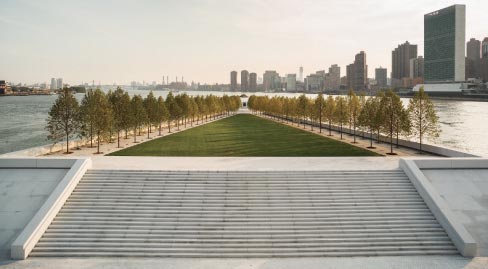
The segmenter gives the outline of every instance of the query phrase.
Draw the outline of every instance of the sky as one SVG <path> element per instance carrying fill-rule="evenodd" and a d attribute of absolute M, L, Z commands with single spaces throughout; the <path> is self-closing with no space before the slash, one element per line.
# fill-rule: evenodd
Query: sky
<path fill-rule="evenodd" d="M 216 83 L 229 83 L 231 70 L 248 70 L 262 76 L 265 70 L 276 70 L 283 76 L 289 73 L 298 73 L 299 66 L 303 66 L 305 75 L 320 70 L 327 70 L 330 65 L 337 64 L 341 67 L 341 76 L 345 76 L 345 66 L 353 62 L 355 54 L 362 50 L 366 52 L 370 78 L 374 76 L 374 68 L 387 66 L 389 74 L 391 65 L 391 51 L 404 41 L 419 45 L 419 55 L 423 55 L 423 15 L 454 4 L 467 4 L 466 39 L 473 37 L 481 40 L 488 35 L 488 26 L 486 22 L 487 0 L 461 0 L 457 1 L 425 0 L 304 0 L 298 1 L 276 0 L 84 0 L 0 0 L 0 32 L 2 36 L 0 43 L 0 78 L 11 82 L 34 83 L 50 82 L 51 77 L 61 77 L 65 82 L 73 85 L 94 80 L 96 84 L 128 84 L 132 81 L 161 82 L 163 76 L 169 76 L 171 81 L 184 76 L 185 82 Z"/>

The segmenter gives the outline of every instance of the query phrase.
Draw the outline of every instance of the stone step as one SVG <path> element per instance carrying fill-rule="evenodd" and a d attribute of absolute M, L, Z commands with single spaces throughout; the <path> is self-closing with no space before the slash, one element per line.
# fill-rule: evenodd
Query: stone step
<path fill-rule="evenodd" d="M 449 240 L 445 241 L 434 240 L 434 241 L 421 240 L 421 239 L 409 241 L 400 240 L 378 241 L 371 240 L 365 241 L 333 241 L 311 242 L 292 242 L 284 243 L 268 242 L 262 243 L 240 242 L 236 243 L 223 241 L 219 242 L 153 242 L 149 241 L 137 242 L 124 241 L 112 242 L 101 242 L 94 238 L 95 241 L 89 242 L 81 242 L 77 241 L 65 242 L 48 242 L 42 241 L 38 242 L 37 247 L 42 248 L 54 248 L 63 249 L 88 247 L 93 249 L 102 248 L 124 248 L 128 247 L 133 248 L 204 248 L 217 248 L 222 250 L 229 249 L 233 249 L 239 251 L 256 248 L 265 249 L 280 249 L 299 248 L 303 250 L 317 248 L 366 247 L 415 247 L 419 248 L 440 247 L 450 248 L 445 243 L 449 244 Z"/>
<path fill-rule="evenodd" d="M 306 252 L 310 251 L 317 252 L 330 252 L 353 251 L 364 251 L 371 250 L 372 245 L 365 244 L 361 246 L 330 246 L 306 247 L 272 248 L 274 247 L 266 248 L 262 247 L 248 248 L 244 248 L 208 247 L 193 247 L 190 245 L 187 247 L 160 247 L 162 248 L 141 246 L 142 247 L 114 247 L 74 246 L 52 247 L 36 246 L 34 252 L 45 252 L 43 251 L 56 252 L 87 251 L 112 252 L 110 253 L 121 252 L 144 252 L 167 253 L 247 253 L 251 252 L 266 253 L 281 252 L 279 253 L 294 252 Z M 422 245 L 404 246 L 400 245 L 374 246 L 374 250 L 378 252 L 385 251 L 418 250 L 456 250 L 453 245 Z"/>
<path fill-rule="evenodd" d="M 40 251 L 39 252 L 36 247 L 30 255 L 32 257 L 141 257 L 150 258 L 148 257 L 159 258 L 280 258 L 303 257 L 349 257 L 372 256 L 412 256 L 435 255 L 457 255 L 458 251 L 454 249 L 442 249 L 398 250 L 384 250 L 378 251 L 374 249 L 364 250 L 346 250 L 330 252 L 321 250 L 305 252 L 301 250 L 294 252 L 285 252 L 278 251 L 270 253 L 255 252 L 239 253 L 223 253 L 219 252 L 207 253 L 196 253 L 191 251 L 174 253 L 161 251 L 155 252 L 143 252 L 123 251 L 115 252 L 105 251 L 81 250 L 57 252 L 48 250 Z"/>
<path fill-rule="evenodd" d="M 334 239 L 339 240 L 383 240 L 381 239 L 389 240 L 393 238 L 431 238 L 430 240 L 437 238 L 440 240 L 449 240 L 446 233 L 440 229 L 417 230 L 413 229 L 392 229 L 387 232 L 376 230 L 351 230 L 346 233 L 342 230 L 334 230 L 318 233 L 302 233 L 298 234 L 290 233 L 275 234 L 271 235 L 255 234 L 203 234 L 196 231 L 194 233 L 173 231 L 155 230 L 148 229 L 144 230 L 130 230 L 80 229 L 76 231 L 50 228 L 44 235 L 41 240 L 53 241 L 60 240 L 69 240 L 92 241 L 94 237 L 98 240 L 126 239 L 143 240 L 160 240 L 164 239 L 171 240 L 218 240 L 224 240 L 237 241 L 241 240 L 262 241 L 271 241 L 281 242 L 311 240 L 330 240 Z M 144 238 L 140 237 L 144 234 Z"/>
<path fill-rule="evenodd" d="M 276 172 L 246 171 L 145 171 L 89 170 L 84 176 L 33 250 L 30 256 L 53 257 L 202 257 L 336 257 L 393 255 L 458 254 L 457 250 L 404 173 L 400 170 L 384 171 L 280 171 Z"/>

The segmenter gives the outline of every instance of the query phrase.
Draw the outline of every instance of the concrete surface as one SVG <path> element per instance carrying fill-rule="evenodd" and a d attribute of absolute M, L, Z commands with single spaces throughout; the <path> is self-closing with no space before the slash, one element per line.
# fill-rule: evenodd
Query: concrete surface
<path fill-rule="evenodd" d="M 365 257 L 343 258 L 286 258 L 264 259 L 197 259 L 175 258 L 156 259 L 148 258 L 92 258 L 88 259 L 78 258 L 31 258 L 26 260 L 14 262 L 4 262 L 2 269 L 24 268 L 69 269 L 85 268 L 98 269 L 116 269 L 120 268 L 131 269 L 157 269 L 161 268 L 178 269 L 270 269 L 379 269 L 401 268 L 406 269 L 475 269 L 488 268 L 488 258 L 480 258 L 470 259 L 459 256 L 404 256 L 402 257 Z"/>
<path fill-rule="evenodd" d="M 385 170 L 398 169 L 398 157 L 136 157 L 114 156 L 92 156 L 93 165 L 91 169 L 140 170 L 179 170 L 222 171 L 291 171 L 346 170 Z"/>
<path fill-rule="evenodd" d="M 427 178 L 435 188 L 451 209 L 458 220 L 465 226 L 468 231 L 478 243 L 478 251 L 477 255 L 482 256 L 488 256 L 488 169 L 423 169 L 422 171 Z"/>
<path fill-rule="evenodd" d="M 19 234 L 43 204 L 62 178 L 64 177 L 68 170 L 66 169 L 30 169 L 0 168 L 0 260 L 6 259 L 10 258 L 10 246 Z"/>

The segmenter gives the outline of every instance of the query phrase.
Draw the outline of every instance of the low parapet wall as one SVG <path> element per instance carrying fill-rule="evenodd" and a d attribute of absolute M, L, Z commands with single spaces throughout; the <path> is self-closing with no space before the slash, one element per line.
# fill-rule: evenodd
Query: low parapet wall
<path fill-rule="evenodd" d="M 425 176 L 421 169 L 441 169 L 464 168 L 466 169 L 483 167 L 488 168 L 488 160 L 483 159 L 401 159 L 399 165 L 402 170 L 406 173 L 412 183 L 431 211 L 444 229 L 459 251 L 464 256 L 472 257 L 476 255 L 478 244 L 467 230 L 465 226 L 460 222 L 452 210 Z"/>
<path fill-rule="evenodd" d="M 56 159 L 16 158 L 8 159 L 0 158 L 0 168 L 57 168 L 70 169 L 57 185 L 44 203 L 20 233 L 11 246 L 11 259 L 26 259 L 29 254 L 42 236 L 74 189 L 86 171 L 92 166 L 91 158 L 75 159 L 60 158 Z"/>

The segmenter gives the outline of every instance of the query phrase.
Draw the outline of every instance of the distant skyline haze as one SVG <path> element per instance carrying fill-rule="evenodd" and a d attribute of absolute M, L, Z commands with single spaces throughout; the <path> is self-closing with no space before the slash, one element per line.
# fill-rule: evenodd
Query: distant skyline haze
<path fill-rule="evenodd" d="M 345 75 L 346 65 L 352 63 L 356 53 L 363 51 L 367 52 L 368 77 L 374 78 L 375 67 L 388 67 L 388 78 L 391 71 L 391 51 L 405 41 L 418 45 L 418 54 L 423 56 L 423 15 L 454 4 L 466 4 L 466 39 L 474 38 L 481 40 L 488 36 L 488 28 L 485 21 L 488 1 L 480 0 L 451 1 L 429 0 L 420 1 L 340 0 L 321 1 L 317 0 L 296 1 L 260 0 L 234 1 L 212 0 L 125 1 L 103 0 L 73 1 L 47 0 L 43 1 L 23 0 L 2 0 L 0 4 L 0 32 L 4 35 L 0 44 L 0 56 L 3 63 L 0 68 L 0 79 L 18 83 L 50 83 L 50 78 L 63 78 L 65 82 L 73 85 L 83 83 L 128 84 L 132 81 L 161 82 L 163 77 L 169 76 L 171 82 L 184 76 L 186 82 L 215 83 L 230 83 L 231 70 L 256 72 L 261 78 L 265 70 L 275 70 L 282 76 L 293 72 L 298 75 L 300 66 L 304 66 L 304 76 L 319 70 L 327 70 L 331 64 L 338 64 L 341 68 L 341 76 Z"/>

